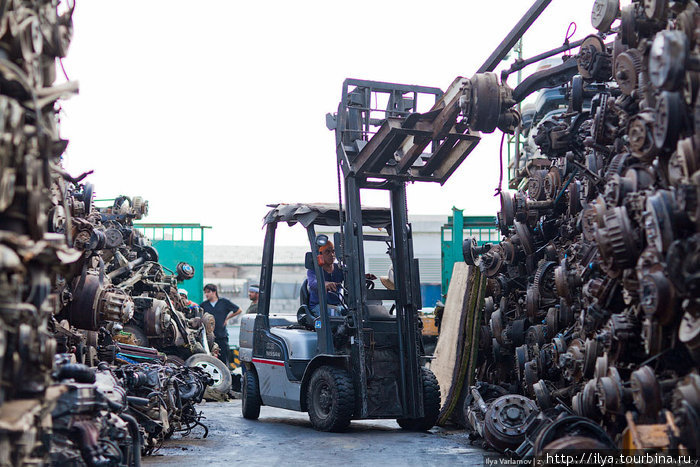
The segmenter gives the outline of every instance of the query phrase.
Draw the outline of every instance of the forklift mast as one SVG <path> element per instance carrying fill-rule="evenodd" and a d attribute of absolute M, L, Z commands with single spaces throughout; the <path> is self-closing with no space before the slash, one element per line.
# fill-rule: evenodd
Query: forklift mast
<path fill-rule="evenodd" d="M 418 319 L 421 302 L 418 262 L 413 255 L 412 233 L 407 214 L 406 182 L 431 181 L 443 184 L 479 141 L 479 134 L 453 127 L 455 117 L 445 105 L 446 100 L 458 98 L 460 82 L 457 78 L 446 94 L 437 88 L 348 79 L 343 84 L 342 96 L 337 115 L 327 115 L 327 126 L 335 131 L 337 162 L 343 175 L 345 221 L 341 226 L 342 243 L 335 248 L 346 272 L 345 286 L 349 311 L 356 323 L 352 348 L 353 375 L 359 379 L 357 386 L 362 392 L 367 389 L 366 348 L 372 346 L 372 331 L 366 305 L 368 300 L 393 300 L 396 305 L 396 330 L 400 371 L 399 398 L 406 417 L 415 418 L 423 416 L 420 359 L 420 334 Z M 364 241 L 382 241 L 387 243 L 394 270 L 395 290 L 370 290 L 365 286 Z M 387 190 L 390 200 L 391 224 L 387 235 L 363 235 L 361 190 Z M 361 394 L 361 417 L 367 416 L 367 394 Z M 429 112 L 418 113 L 419 100 L 433 106 Z M 387 102 L 386 109 L 373 108 L 372 104 L 379 101 Z"/>

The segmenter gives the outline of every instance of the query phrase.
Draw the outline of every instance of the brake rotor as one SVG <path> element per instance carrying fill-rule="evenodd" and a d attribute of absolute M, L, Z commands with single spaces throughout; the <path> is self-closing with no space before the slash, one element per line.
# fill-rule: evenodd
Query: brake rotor
<path fill-rule="evenodd" d="M 546 410 L 552 407 L 552 403 L 551 394 L 549 390 L 546 385 L 544 380 L 541 379 L 532 385 L 533 392 L 538 405 L 542 410 Z"/>
<path fill-rule="evenodd" d="M 596 379 L 601 378 L 607 375 L 609 363 L 608 362 L 608 356 L 606 352 L 602 356 L 597 357 L 595 365 L 594 375 Z"/>
<path fill-rule="evenodd" d="M 558 168 L 552 167 L 545 177 L 544 182 L 544 189 L 545 195 L 547 199 L 554 199 L 557 195 L 561 187 L 561 175 Z"/>
<path fill-rule="evenodd" d="M 526 294 L 526 302 L 527 316 L 532 319 L 536 319 L 539 311 L 540 297 L 539 291 L 535 284 L 528 286 Z"/>
<path fill-rule="evenodd" d="M 495 309 L 495 305 L 494 302 L 493 297 L 486 297 L 484 301 L 484 311 L 483 315 L 486 322 L 488 322 L 491 316 Z"/>
<path fill-rule="evenodd" d="M 506 334 L 509 336 L 510 340 L 514 346 L 520 346 L 524 344 L 526 339 L 525 331 L 527 326 L 527 319 L 518 319 L 513 321 L 511 325 L 507 328 Z"/>
<path fill-rule="evenodd" d="M 656 271 L 642 277 L 640 284 L 640 302 L 643 310 L 649 316 L 653 316 L 662 325 L 666 325 L 670 323 L 675 316 L 674 309 L 674 291 L 672 285 L 662 271 Z"/>
<path fill-rule="evenodd" d="M 554 307 L 548 308 L 548 311 L 545 320 L 547 328 L 547 333 L 550 335 L 555 335 L 559 331 L 557 311 Z"/>
<path fill-rule="evenodd" d="M 586 339 L 585 344 L 585 356 L 583 366 L 583 371 L 584 377 L 589 378 L 593 377 L 595 370 L 596 361 L 599 355 L 602 350 L 602 347 L 596 339 Z"/>
<path fill-rule="evenodd" d="M 520 240 L 521 245 L 526 255 L 530 255 L 534 253 L 534 244 L 531 232 L 529 227 L 525 224 L 521 222 L 515 220 L 514 224 L 516 232 Z"/>
<path fill-rule="evenodd" d="M 652 368 L 645 365 L 632 372 L 630 380 L 633 400 L 635 406 L 641 415 L 651 420 L 655 419 L 662 406 L 661 388 Z"/>
<path fill-rule="evenodd" d="M 575 216 L 581 209 L 581 193 L 582 189 L 581 182 L 577 180 L 569 184 L 569 187 L 567 188 L 568 198 L 568 214 L 571 216 Z"/>
<path fill-rule="evenodd" d="M 484 418 L 484 437 L 489 444 L 500 451 L 517 448 L 525 438 L 525 431 L 538 412 L 537 406 L 532 400 L 520 395 L 505 395 L 492 402 Z"/>
<path fill-rule="evenodd" d="M 542 452 L 552 445 L 563 450 L 567 443 L 572 443 L 576 446 L 594 446 L 602 445 L 605 450 L 615 450 L 616 446 L 601 426 L 585 418 L 574 416 L 566 416 L 557 419 L 539 432 L 533 446 L 535 456 L 540 456 Z M 587 441 L 585 442 L 578 439 L 583 437 L 594 440 L 593 442 Z M 558 440 L 562 440 L 561 443 L 553 444 Z M 601 449 L 597 447 L 594 449 Z"/>
<path fill-rule="evenodd" d="M 676 183 L 683 182 L 688 182 L 694 173 L 700 170 L 700 152 L 693 138 L 686 138 L 678 141 L 677 149 L 671 157 L 669 164 L 669 172 L 675 168 L 677 172 L 676 176 L 671 178 L 676 178 Z"/>
<path fill-rule="evenodd" d="M 525 363 L 524 370 L 524 379 L 523 383 L 527 394 L 534 396 L 534 391 L 533 387 L 539 377 L 539 373 L 538 366 L 536 361 L 532 360 Z"/>
<path fill-rule="evenodd" d="M 556 453 L 569 453 L 573 450 L 584 450 L 597 451 L 609 449 L 609 445 L 599 440 L 583 436 L 567 436 L 551 442 L 544 447 L 544 451 L 551 455 L 556 455 Z"/>
<path fill-rule="evenodd" d="M 644 344 L 645 351 L 648 355 L 652 356 L 657 354 L 663 350 L 663 331 L 661 325 L 650 317 L 644 319 L 642 326 L 642 337 Z"/>
<path fill-rule="evenodd" d="M 515 261 L 516 252 L 515 247 L 509 239 L 504 241 L 500 243 L 503 254 L 504 259 L 507 264 L 511 264 Z"/>
<path fill-rule="evenodd" d="M 655 247 L 660 253 L 664 253 L 674 240 L 673 207 L 675 203 L 672 193 L 666 190 L 659 190 L 655 195 L 647 197 L 646 210 L 648 214 L 645 220 L 645 227 L 647 242 Z"/>
<path fill-rule="evenodd" d="M 585 38 L 580 47 L 577 57 L 577 62 L 579 74 L 585 79 L 601 78 L 595 75 L 596 67 L 596 56 L 605 52 L 605 45 L 602 39 L 596 35 L 590 35 Z"/>
<path fill-rule="evenodd" d="M 683 111 L 683 102 L 681 97 L 678 93 L 672 92 L 664 91 L 657 101 L 654 131 L 654 141 L 657 148 L 662 149 L 666 147 L 673 147 L 676 145 L 679 135 L 683 128 L 683 121 L 682 117 Z"/>
<path fill-rule="evenodd" d="M 629 47 L 636 47 L 637 45 L 636 21 L 635 8 L 634 4 L 625 6 L 621 11 L 620 36 L 623 44 Z"/>
<path fill-rule="evenodd" d="M 530 199 L 535 200 L 542 200 L 546 197 L 545 190 L 545 179 L 547 172 L 542 170 L 538 170 L 531 173 L 528 179 L 528 187 L 527 192 Z"/>
<path fill-rule="evenodd" d="M 700 349 L 700 317 L 694 317 L 691 313 L 687 312 L 683 314 L 683 315 L 678 332 L 678 337 L 681 342 L 686 345 L 691 354 L 697 361 L 699 356 L 698 350 Z"/>
<path fill-rule="evenodd" d="M 642 65 L 643 55 L 636 49 L 629 49 L 616 57 L 614 75 L 616 81 L 623 94 L 627 95 L 631 95 L 633 91 L 637 89 L 638 83 L 638 76 L 642 69 Z"/>
<path fill-rule="evenodd" d="M 503 337 L 503 327 L 502 314 L 501 309 L 497 309 L 499 310 L 494 311 L 489 321 L 490 325 L 491 332 L 495 340 L 500 344 L 504 344 Z"/>
<path fill-rule="evenodd" d="M 653 85 L 658 88 L 667 91 L 675 91 L 681 88 L 685 75 L 685 67 L 687 59 L 689 55 L 689 45 L 687 37 L 682 31 L 674 30 L 664 30 L 658 32 L 654 38 L 650 49 L 648 66 L 650 79 Z"/>
<path fill-rule="evenodd" d="M 619 13 L 619 0 L 595 0 L 591 14 L 591 22 L 594 28 L 596 28 L 599 32 L 604 33 L 608 32 L 613 22 Z"/>
<path fill-rule="evenodd" d="M 528 353 L 526 344 L 516 347 L 515 351 L 514 360 L 514 364 L 516 376 L 517 380 L 521 382 L 524 380 L 524 370 L 525 364 L 528 360 Z"/>
<path fill-rule="evenodd" d="M 622 395 L 618 386 L 618 385 L 614 379 L 606 376 L 602 378 L 597 378 L 596 388 L 596 392 L 598 399 L 598 405 L 599 409 L 603 415 L 615 415 L 620 411 L 622 400 Z"/>
<path fill-rule="evenodd" d="M 567 260 L 563 259 L 560 264 L 560 265 L 555 268 L 554 273 L 554 278 L 556 291 L 558 295 L 568 303 L 572 303 L 572 297 L 568 281 Z"/>
<path fill-rule="evenodd" d="M 556 298 L 555 283 L 554 271 L 556 267 L 556 263 L 553 261 L 546 261 L 539 266 L 535 274 L 533 286 L 539 291 L 540 300 L 544 299 L 547 300 Z"/>
<path fill-rule="evenodd" d="M 643 111 L 631 117 L 628 124 L 627 132 L 631 151 L 633 156 L 645 162 L 650 162 L 658 154 L 658 150 L 654 142 L 654 136 L 655 114 L 649 112 Z"/>
<path fill-rule="evenodd" d="M 514 195 L 506 191 L 502 191 L 500 194 L 501 212 L 504 217 L 502 219 L 506 226 L 508 227 L 512 226 L 515 218 L 515 208 Z"/>
<path fill-rule="evenodd" d="M 639 245 L 640 242 L 638 236 L 633 227 L 628 216 L 626 207 L 620 206 L 608 211 L 605 215 L 605 228 L 598 228 L 596 232 L 596 241 L 598 245 L 601 256 L 609 270 L 620 270 L 634 266 L 641 252 Z"/>
<path fill-rule="evenodd" d="M 94 331 L 98 330 L 99 317 L 97 306 L 98 297 L 102 289 L 99 278 L 95 275 L 89 274 L 82 280 L 78 278 L 74 281 L 73 290 L 74 290 L 73 297 L 74 297 L 69 306 L 69 319 L 71 324 L 79 329 L 90 330 Z"/>

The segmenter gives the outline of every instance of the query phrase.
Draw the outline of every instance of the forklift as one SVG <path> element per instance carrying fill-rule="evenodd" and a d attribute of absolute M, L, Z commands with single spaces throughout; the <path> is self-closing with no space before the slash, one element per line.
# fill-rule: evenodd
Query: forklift
<path fill-rule="evenodd" d="M 478 143 L 479 135 L 446 123 L 455 115 L 444 116 L 445 103 L 458 97 L 460 83 L 456 81 L 446 95 L 438 88 L 349 79 L 344 82 L 341 102 L 337 114 L 327 116 L 327 126 L 336 132 L 339 195 L 343 187 L 345 196 L 336 204 L 273 204 L 264 221 L 266 229 L 261 272 L 258 314 L 242 317 L 240 334 L 240 359 L 245 368 L 242 386 L 242 415 L 248 419 L 258 419 L 261 405 L 308 412 L 313 428 L 322 431 L 343 431 L 353 419 L 395 419 L 404 430 L 427 431 L 436 423 L 440 410 L 440 389 L 434 374 L 425 366 L 419 314 L 421 299 L 418 260 L 414 258 L 412 232 L 407 213 L 406 184 L 415 181 L 444 182 Z M 274 319 L 271 308 L 272 276 L 276 228 L 283 223 L 290 225 L 300 224 L 306 229 L 310 251 L 306 253 L 305 267 L 315 272 L 320 308 L 317 314 L 309 309 L 307 284 L 302 285 L 297 323 L 285 325 Z M 315 233 L 317 227 L 337 226 L 341 232 L 334 233 L 334 243 L 344 283 L 340 297 L 340 313 L 328 307 L 323 270 L 317 259 L 321 247 L 329 241 L 328 236 Z M 384 242 L 393 268 L 393 288 L 374 288 L 374 282 L 365 277 L 364 242 Z M 368 208 L 361 205 L 362 190 L 379 190 L 388 194 L 389 208 Z M 419 99 L 428 98 L 432 107 L 430 112 L 417 113 Z M 386 108 L 379 117 L 373 103 L 386 101 Z"/>

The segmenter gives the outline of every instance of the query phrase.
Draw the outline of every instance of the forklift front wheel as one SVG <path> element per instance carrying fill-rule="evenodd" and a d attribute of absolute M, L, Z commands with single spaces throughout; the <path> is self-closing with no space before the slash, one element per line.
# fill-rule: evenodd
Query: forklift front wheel
<path fill-rule="evenodd" d="M 413 431 L 426 431 L 433 427 L 437 421 L 439 415 L 441 404 L 441 397 L 440 388 L 437 379 L 431 370 L 425 368 L 421 368 L 422 372 L 423 394 L 424 417 L 416 419 L 408 419 L 400 418 L 396 421 L 402 429 Z"/>
<path fill-rule="evenodd" d="M 259 418 L 260 408 L 262 404 L 259 389 L 259 385 L 257 375 L 252 369 L 245 372 L 242 385 L 242 414 L 245 419 L 256 420 Z"/>
<path fill-rule="evenodd" d="M 262 405 L 262 401 L 260 397 L 260 387 L 258 384 L 258 376 L 252 368 L 243 374 L 243 384 L 241 384 L 243 391 L 243 399 L 241 402 L 241 410 L 243 413 L 243 418 L 247 418 L 249 420 L 257 420 L 260 415 L 260 406 Z"/>
<path fill-rule="evenodd" d="M 321 366 L 312 374 L 307 395 L 307 402 L 309 417 L 313 426 L 316 430 L 337 432 L 345 429 L 349 426 L 354 409 L 354 391 L 351 378 L 345 370 L 329 366 Z"/>

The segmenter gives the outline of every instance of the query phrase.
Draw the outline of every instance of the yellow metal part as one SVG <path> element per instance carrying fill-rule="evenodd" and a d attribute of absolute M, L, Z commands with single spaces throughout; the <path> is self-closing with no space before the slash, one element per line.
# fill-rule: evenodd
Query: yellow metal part
<path fill-rule="evenodd" d="M 423 324 L 422 335 L 425 336 L 438 336 L 438 329 L 435 323 L 435 316 L 429 315 L 422 315 L 421 318 Z"/>
<path fill-rule="evenodd" d="M 632 413 L 628 411 L 626 414 L 626 418 L 628 426 L 624 429 L 622 436 L 622 449 L 626 451 L 629 450 L 666 450 L 675 446 L 674 439 L 678 439 L 680 433 L 669 411 L 663 411 L 667 422 L 664 424 L 657 424 L 639 425 L 635 423 Z"/>

